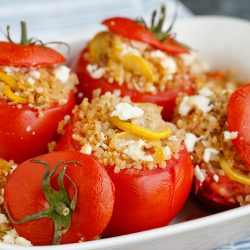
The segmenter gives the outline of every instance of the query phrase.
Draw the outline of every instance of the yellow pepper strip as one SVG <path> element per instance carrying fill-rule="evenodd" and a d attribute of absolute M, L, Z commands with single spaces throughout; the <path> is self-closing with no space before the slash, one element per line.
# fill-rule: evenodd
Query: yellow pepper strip
<path fill-rule="evenodd" d="M 142 75 L 146 78 L 151 82 L 153 82 L 155 81 L 155 77 L 152 70 L 149 65 L 149 64 L 146 60 L 139 56 L 132 54 L 128 54 L 121 58 L 121 61 L 124 67 L 129 70 L 135 73 L 135 74 Z"/>
<path fill-rule="evenodd" d="M 2 72 L 0 72 L 0 81 L 2 81 L 6 83 L 11 88 L 15 90 L 17 89 L 17 84 L 14 78 L 13 78 Z"/>
<path fill-rule="evenodd" d="M 137 135 L 145 139 L 152 140 L 158 140 L 166 138 L 172 133 L 170 129 L 167 129 L 163 131 L 158 132 L 154 132 L 146 129 L 137 125 L 127 122 L 122 121 L 117 117 L 111 117 L 110 119 L 113 124 L 120 129 L 128 133 L 132 134 Z"/>
<path fill-rule="evenodd" d="M 10 164 L 8 162 L 2 159 L 0 159 L 0 168 L 2 167 L 6 167 Z"/>
<path fill-rule="evenodd" d="M 16 95 L 8 85 L 4 84 L 2 86 L 4 92 L 8 99 L 14 102 L 24 104 L 28 102 L 28 100 L 26 98 L 22 97 Z"/>
<path fill-rule="evenodd" d="M 224 171 L 227 176 L 231 179 L 242 184 L 249 185 L 250 185 L 250 177 L 247 176 L 228 166 L 228 164 L 225 158 L 223 157 L 221 157 L 219 161 L 219 163 L 221 167 Z"/>

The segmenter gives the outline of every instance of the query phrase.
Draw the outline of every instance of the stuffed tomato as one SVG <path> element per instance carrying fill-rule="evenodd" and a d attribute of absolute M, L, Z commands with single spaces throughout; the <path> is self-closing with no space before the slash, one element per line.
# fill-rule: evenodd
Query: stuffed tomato
<path fill-rule="evenodd" d="M 239 83 L 224 78 L 223 74 L 211 74 L 207 85 L 200 89 L 198 95 L 188 96 L 182 96 L 178 99 L 177 110 L 175 120 L 178 128 L 185 129 L 187 133 L 185 141 L 188 150 L 192 155 L 194 166 L 195 183 L 194 192 L 201 201 L 210 207 L 217 210 L 223 210 L 245 205 L 250 203 L 250 191 L 249 162 L 243 157 L 247 155 L 248 145 L 247 138 L 249 117 L 248 112 L 248 103 L 250 99 L 248 95 L 250 89 L 249 84 L 238 89 Z M 213 79 L 211 82 L 211 75 Z"/>
<path fill-rule="evenodd" d="M 25 23 L 22 23 L 22 37 L 20 45 L 13 43 L 11 39 L 7 42 L 0 42 L 0 120 L 0 156 L 8 160 L 12 159 L 16 162 L 21 162 L 31 157 L 47 152 L 47 143 L 55 139 L 58 122 L 74 108 L 74 94 L 77 78 L 75 74 L 71 73 L 69 68 L 61 64 L 65 62 L 65 58 L 57 52 L 43 45 L 38 45 L 31 39 L 27 39 L 26 28 Z"/>
<path fill-rule="evenodd" d="M 162 19 L 160 19 L 158 24 L 152 24 L 152 27 L 146 27 L 140 22 L 130 19 L 118 17 L 111 18 L 103 21 L 108 30 L 97 34 L 87 45 L 76 59 L 72 66 L 78 76 L 80 83 L 78 87 L 80 97 L 84 96 L 91 99 L 93 90 L 98 88 L 102 89 L 102 93 L 111 92 L 116 89 L 120 90 L 122 96 L 130 96 L 132 101 L 139 102 L 150 102 L 164 107 L 162 113 L 164 119 L 169 120 L 172 116 L 175 105 L 176 96 L 181 92 L 192 94 L 195 87 L 195 77 L 204 71 L 204 66 L 197 58 L 195 54 L 176 41 L 171 33 L 171 27 L 167 32 L 161 31 L 165 16 L 165 10 L 163 7 L 162 12 Z"/>
<path fill-rule="evenodd" d="M 76 150 L 86 154 L 94 155 L 107 170 L 115 187 L 115 201 L 113 215 L 103 234 L 105 237 L 132 233 L 167 225 L 181 208 L 185 201 L 191 188 L 193 171 L 192 163 L 183 143 L 183 131 L 179 130 L 172 124 L 163 121 L 161 115 L 161 107 L 148 103 L 132 103 L 129 97 L 120 97 L 118 90 L 114 95 L 109 92 L 101 96 L 96 96 L 90 103 L 86 97 L 82 103 L 74 108 L 71 120 L 65 126 L 65 120 L 60 124 L 59 129 L 63 134 L 57 146 L 57 150 Z"/>

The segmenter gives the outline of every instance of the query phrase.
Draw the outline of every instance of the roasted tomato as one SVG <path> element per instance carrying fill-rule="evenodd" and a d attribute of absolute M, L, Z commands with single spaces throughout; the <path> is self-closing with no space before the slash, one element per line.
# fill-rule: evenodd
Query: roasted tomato
<path fill-rule="evenodd" d="M 177 106 L 178 114 L 176 113 L 175 121 L 179 128 L 186 130 L 186 138 L 185 142 L 188 150 L 192 156 L 194 164 L 195 185 L 194 192 L 199 199 L 207 206 L 217 210 L 223 210 L 245 205 L 250 203 L 250 186 L 249 169 L 245 163 L 239 158 L 247 152 L 247 149 L 243 147 L 237 153 L 235 145 L 240 141 L 244 141 L 247 136 L 246 128 L 247 123 L 242 122 L 247 120 L 247 93 L 249 86 L 240 87 L 232 95 L 232 89 L 236 89 L 241 83 L 234 80 L 234 78 L 228 79 L 223 72 L 211 72 L 205 82 L 206 86 L 199 90 L 199 95 L 189 96 L 185 96 L 179 99 Z M 226 85 L 230 82 L 229 86 Z"/>
<path fill-rule="evenodd" d="M 27 39 L 25 23 L 22 23 L 22 35 L 21 44 L 14 44 L 11 39 L 9 42 L 0 42 L 0 120 L 0 157 L 9 160 L 13 159 L 15 162 L 19 163 L 34 156 L 47 152 L 47 143 L 55 139 L 58 122 L 71 111 L 75 103 L 74 92 L 74 84 L 77 82 L 76 77 L 66 66 L 56 65 L 65 62 L 64 57 L 52 49 L 37 45 L 31 40 Z"/>
<path fill-rule="evenodd" d="M 250 135 L 249 131 L 250 123 L 250 82 L 235 91 L 232 95 L 229 101 L 227 108 L 227 117 L 228 127 L 230 131 L 239 133 L 238 135 L 233 141 L 235 147 L 242 160 L 250 169 Z"/>
<path fill-rule="evenodd" d="M 169 120 L 172 116 L 175 105 L 175 100 L 179 92 L 184 92 L 188 94 L 193 94 L 193 79 L 190 72 L 190 67 L 185 64 L 185 60 L 182 58 L 183 54 L 188 56 L 188 49 L 179 44 L 171 35 L 171 28 L 166 32 L 161 31 L 165 16 L 165 9 L 163 6 L 162 13 L 162 18 L 159 22 L 158 26 L 153 24 L 152 28 L 147 28 L 135 21 L 131 19 L 117 17 L 104 20 L 103 24 L 107 26 L 109 31 L 98 33 L 89 43 L 72 64 L 72 69 L 77 73 L 80 82 L 78 89 L 80 93 L 79 97 L 84 96 L 91 99 L 93 90 L 100 88 L 103 93 L 110 91 L 119 90 L 122 96 L 130 96 L 133 101 L 138 102 L 150 102 L 164 107 L 162 112 L 164 119 Z"/>
<path fill-rule="evenodd" d="M 35 245 L 46 245 L 64 243 L 73 243 L 83 241 L 92 240 L 102 232 L 111 218 L 114 201 L 114 187 L 105 169 L 99 164 L 97 160 L 93 157 L 76 152 L 56 152 L 36 157 L 32 160 L 28 160 L 18 166 L 16 170 L 9 177 L 5 188 L 4 197 L 4 205 L 11 223 L 19 235 L 29 240 Z"/>
<path fill-rule="evenodd" d="M 81 105 L 77 106 L 73 111 L 74 115 L 72 119 L 66 126 L 63 134 L 56 149 L 59 150 L 69 150 L 80 151 L 87 154 L 93 154 L 106 168 L 115 186 L 116 191 L 113 215 L 103 235 L 107 237 L 131 233 L 145 230 L 167 225 L 177 213 L 184 203 L 189 193 L 192 184 L 193 166 L 188 154 L 182 143 L 182 132 L 177 130 L 173 124 L 164 122 L 160 116 L 161 108 L 153 104 L 141 103 L 132 103 L 126 98 L 119 97 L 106 93 L 105 95 L 93 99 L 90 103 L 85 99 Z M 168 139 L 169 135 L 173 136 Z"/>

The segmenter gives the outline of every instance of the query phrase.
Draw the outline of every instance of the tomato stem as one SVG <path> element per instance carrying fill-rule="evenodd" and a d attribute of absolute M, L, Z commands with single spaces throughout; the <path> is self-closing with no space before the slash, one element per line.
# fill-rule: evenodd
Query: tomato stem
<path fill-rule="evenodd" d="M 26 22 L 22 21 L 21 22 L 21 39 L 20 44 L 25 45 L 29 44 L 29 41 L 27 37 L 27 31 Z"/>
<path fill-rule="evenodd" d="M 66 216 L 70 213 L 70 210 L 65 203 L 60 201 L 60 202 L 57 203 L 55 207 L 55 210 L 59 215 Z"/>

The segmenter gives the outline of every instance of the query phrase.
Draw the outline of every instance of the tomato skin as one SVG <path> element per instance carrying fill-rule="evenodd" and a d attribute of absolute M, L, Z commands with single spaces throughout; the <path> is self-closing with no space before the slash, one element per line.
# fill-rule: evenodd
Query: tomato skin
<path fill-rule="evenodd" d="M 218 183 L 213 180 L 214 173 L 211 172 L 209 167 L 205 166 L 206 168 L 206 177 L 205 181 L 201 184 L 198 180 L 195 180 L 194 187 L 194 192 L 197 197 L 203 204 L 212 209 L 216 211 L 222 211 L 234 208 L 239 206 L 239 203 L 234 199 L 238 196 L 247 196 L 250 192 L 250 187 L 239 183 L 230 179 L 229 177 L 225 176 L 219 176 Z"/>
<path fill-rule="evenodd" d="M 0 137 L 1 135 L 0 144 L 0 157 L 1 157 L 7 160 L 14 160 L 17 164 L 37 155 L 42 154 L 47 152 L 47 144 L 56 138 L 58 122 L 62 120 L 67 113 L 68 115 L 74 106 L 75 102 L 73 93 L 70 93 L 67 104 L 61 105 L 55 105 L 44 110 L 42 116 L 39 116 L 37 110 L 32 109 L 26 105 L 23 105 L 23 109 L 19 109 L 13 105 L 9 105 L 7 101 L 0 99 Z M 31 125 L 32 131 L 27 132 L 27 127 Z"/>
<path fill-rule="evenodd" d="M 138 170 L 132 169 L 122 170 L 118 173 L 114 173 L 114 166 L 108 166 L 106 168 L 114 184 L 116 191 L 113 215 L 108 225 L 103 234 L 105 237 L 114 236 L 136 232 L 154 228 L 166 225 L 170 222 L 180 209 L 184 203 L 188 196 L 192 185 L 193 175 L 193 165 L 187 152 L 186 149 L 179 152 L 180 156 L 178 160 L 174 159 L 167 161 L 167 167 L 164 169 L 158 168 L 155 170 Z M 72 149 L 79 150 L 79 145 L 69 145 L 72 135 L 72 125 L 69 124 L 65 134 L 62 137 L 58 145 L 56 150 L 74 150 Z"/>
<path fill-rule="evenodd" d="M 150 102 L 158 105 L 163 107 L 162 115 L 165 120 L 170 120 L 173 114 L 175 106 L 175 100 L 179 93 L 182 92 L 186 93 L 191 96 L 194 92 L 194 89 L 191 83 L 191 79 L 187 80 L 183 80 L 183 84 L 181 84 L 177 87 L 172 88 L 156 94 L 145 93 L 141 93 L 135 90 L 131 90 L 126 87 L 126 82 L 121 87 L 115 82 L 111 84 L 108 80 L 104 78 L 94 79 L 91 76 L 88 72 L 86 68 L 89 63 L 84 57 L 85 52 L 86 54 L 86 49 L 84 49 L 76 60 L 72 65 L 72 68 L 76 73 L 79 79 L 80 84 L 78 86 L 78 91 L 83 93 L 86 98 L 92 99 L 92 94 L 93 90 L 100 88 L 102 91 L 102 95 L 106 92 L 112 92 L 115 90 L 121 90 L 121 96 L 129 96 L 133 102 Z M 186 87 L 187 84 L 190 87 Z"/>
<path fill-rule="evenodd" d="M 127 38 L 145 43 L 164 51 L 171 55 L 175 55 L 179 54 L 188 53 L 188 49 L 175 44 L 167 44 L 156 39 L 154 35 L 147 29 L 138 24 L 137 22 L 131 19 L 122 17 L 112 17 L 114 18 L 110 18 L 103 21 L 102 24 L 106 25 L 110 31 L 126 38 Z"/>
<path fill-rule="evenodd" d="M 108 225 L 103 234 L 105 237 L 115 236 L 137 232 L 155 228 L 167 225 L 179 211 L 188 197 L 191 188 L 193 176 L 193 168 L 192 163 L 186 150 L 180 152 L 181 158 L 178 160 L 173 159 L 167 162 L 167 167 L 164 169 L 157 168 L 156 170 L 136 170 L 132 169 L 122 170 L 118 173 L 114 173 L 114 167 L 107 167 L 107 170 L 116 188 L 115 202 L 113 215 Z"/>
<path fill-rule="evenodd" d="M 75 160 L 81 162 L 83 166 L 71 164 L 67 166 L 66 173 L 77 185 L 78 193 L 76 208 L 71 217 L 71 227 L 62 237 L 61 243 L 72 243 L 77 242 L 83 237 L 87 240 L 92 240 L 104 230 L 112 214 L 114 199 L 114 187 L 105 169 L 98 162 L 94 157 L 75 152 L 56 152 L 36 157 L 35 159 L 46 160 L 52 169 L 60 160 L 70 161 L 68 160 Z M 37 163 L 32 163 L 28 160 L 18 166 L 12 175 L 9 176 L 5 190 L 4 205 L 15 220 L 19 220 L 28 215 L 47 209 L 49 205 L 45 198 L 44 194 L 41 187 L 43 176 L 45 172 L 45 165 Z M 20 224 L 13 224 L 18 234 L 28 239 L 35 245 L 48 245 L 52 243 L 54 230 L 52 219 L 48 218 L 44 218 Z M 65 187 L 71 200 L 74 196 L 75 190 L 72 184 L 65 177 L 64 182 Z"/>
<path fill-rule="evenodd" d="M 50 66 L 56 64 L 60 64 L 65 62 L 65 58 L 59 53 L 52 49 L 44 46 L 30 45 L 24 45 L 16 44 L 8 42 L 0 42 L 0 65 L 10 66 L 23 67 L 29 67 L 44 66 L 42 67 Z"/>
<path fill-rule="evenodd" d="M 227 108 L 227 119 L 229 131 L 238 131 L 238 137 L 232 141 L 242 161 L 250 168 L 250 129 L 249 131 L 250 125 L 250 83 L 249 83 L 239 88 L 234 92 L 230 98 Z"/>

